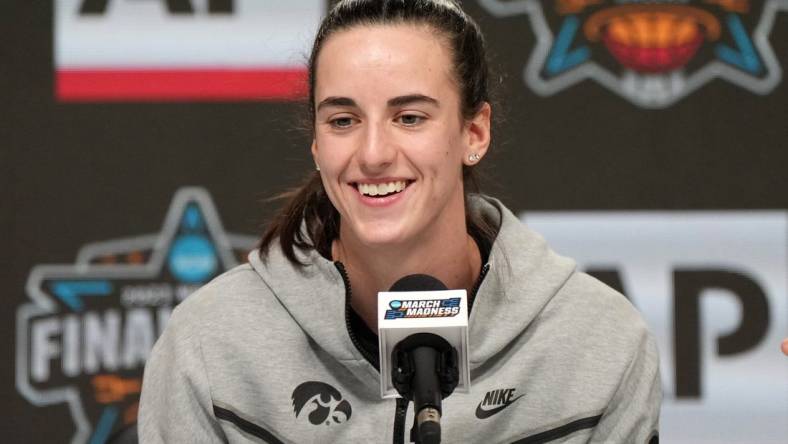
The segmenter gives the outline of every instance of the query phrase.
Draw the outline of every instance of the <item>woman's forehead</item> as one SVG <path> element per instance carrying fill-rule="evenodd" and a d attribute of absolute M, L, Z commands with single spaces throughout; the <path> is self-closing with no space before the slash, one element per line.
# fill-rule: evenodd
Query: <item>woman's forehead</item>
<path fill-rule="evenodd" d="M 397 95 L 398 92 L 420 90 L 436 94 L 455 88 L 452 78 L 452 58 L 443 38 L 437 37 L 430 27 L 405 24 L 397 25 L 370 25 L 358 26 L 338 32 L 327 39 L 318 57 L 316 76 L 316 97 L 328 96 L 370 93 Z"/>

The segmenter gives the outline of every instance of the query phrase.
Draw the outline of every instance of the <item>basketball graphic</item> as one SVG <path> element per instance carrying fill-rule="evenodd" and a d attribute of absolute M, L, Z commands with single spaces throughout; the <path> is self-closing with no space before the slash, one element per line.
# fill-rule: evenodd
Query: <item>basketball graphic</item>
<path fill-rule="evenodd" d="M 708 83 L 719 79 L 736 85 L 758 95 L 768 95 L 782 80 L 782 68 L 769 40 L 778 14 L 788 10 L 788 0 L 478 0 L 490 15 L 501 18 L 524 16 L 536 39 L 535 45 L 526 56 L 521 77 L 532 91 L 542 97 L 552 96 L 586 80 L 591 80 L 641 108 L 654 109 L 668 108 Z"/>
<path fill-rule="evenodd" d="M 650 73 L 662 73 L 684 66 L 695 54 L 705 40 L 714 41 L 720 37 L 720 24 L 716 17 L 708 12 L 691 6 L 660 4 L 646 4 L 642 5 L 625 5 L 601 10 L 590 16 L 585 23 L 584 32 L 587 39 L 592 42 L 602 40 L 609 51 L 622 65 L 637 72 Z"/>

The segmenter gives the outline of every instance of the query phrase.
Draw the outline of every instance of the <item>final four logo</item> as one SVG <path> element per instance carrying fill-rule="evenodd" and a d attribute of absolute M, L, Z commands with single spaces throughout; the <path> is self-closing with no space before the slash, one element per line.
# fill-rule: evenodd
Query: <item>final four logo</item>
<path fill-rule="evenodd" d="M 619 0 L 478 0 L 493 16 L 504 17 L 527 14 L 537 41 L 524 70 L 524 79 L 531 89 L 542 96 L 549 96 L 586 79 L 593 80 L 637 105 L 646 108 L 666 108 L 714 79 L 723 79 L 757 94 L 768 94 L 781 80 L 781 66 L 770 45 L 769 38 L 777 13 L 788 9 L 788 0 L 657 0 L 653 1 Z"/>
<path fill-rule="evenodd" d="M 243 254 L 254 244 L 254 237 L 225 234 L 208 192 L 198 188 L 184 188 L 176 193 L 160 233 L 86 245 L 80 251 L 73 265 L 39 265 L 32 269 L 27 282 L 27 292 L 33 303 L 21 306 L 17 313 L 16 383 L 18 391 L 36 406 L 67 403 L 77 430 L 71 442 L 103 443 L 116 430 L 136 420 L 143 367 L 153 344 L 163 329 L 174 306 L 199 286 L 243 260 Z"/>

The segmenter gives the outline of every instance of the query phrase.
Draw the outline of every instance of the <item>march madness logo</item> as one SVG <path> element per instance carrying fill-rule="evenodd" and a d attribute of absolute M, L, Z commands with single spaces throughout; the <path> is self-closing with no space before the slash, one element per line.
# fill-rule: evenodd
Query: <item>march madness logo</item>
<path fill-rule="evenodd" d="M 143 368 L 154 342 L 164 328 L 174 306 L 205 282 L 242 261 L 244 252 L 253 246 L 254 237 L 225 234 L 209 194 L 201 188 L 184 188 L 176 193 L 160 233 L 86 245 L 80 251 L 74 265 L 41 265 L 34 267 L 29 276 L 26 290 L 33 303 L 21 306 L 17 313 L 16 385 L 19 392 L 35 406 L 68 403 L 77 431 L 71 442 L 105 442 L 115 431 L 136 420 Z"/>
<path fill-rule="evenodd" d="M 788 0 L 658 0 L 652 1 L 620 0 L 478 0 L 493 16 L 504 17 L 527 14 L 537 42 L 529 57 L 524 73 L 525 82 L 539 95 L 549 96 L 589 78 L 637 105 L 646 108 L 666 108 L 714 79 L 722 79 L 755 93 L 764 95 L 772 91 L 781 80 L 781 67 L 770 45 L 769 38 L 777 13 L 788 9 Z"/>
<path fill-rule="evenodd" d="M 394 300 L 389 303 L 390 308 L 386 310 L 385 317 L 386 320 L 413 318 L 421 318 L 430 317 L 434 318 L 447 317 L 453 317 L 460 313 L 460 304 L 461 298 L 449 298 L 447 299 L 421 300 Z"/>

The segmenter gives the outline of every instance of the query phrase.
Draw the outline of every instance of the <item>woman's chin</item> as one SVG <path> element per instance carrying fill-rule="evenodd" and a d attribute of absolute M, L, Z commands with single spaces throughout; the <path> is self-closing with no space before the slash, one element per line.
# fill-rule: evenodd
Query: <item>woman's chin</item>
<path fill-rule="evenodd" d="M 406 243 L 403 237 L 392 234 L 378 234 L 380 235 L 368 236 L 360 238 L 362 245 L 378 252 L 382 249 L 389 248 L 395 248 Z"/>
<path fill-rule="evenodd" d="M 368 248 L 380 249 L 388 247 L 393 248 L 407 243 L 408 237 L 402 227 L 394 224 L 376 223 L 362 227 L 358 230 L 354 230 L 353 236 L 358 240 L 360 244 Z"/>

